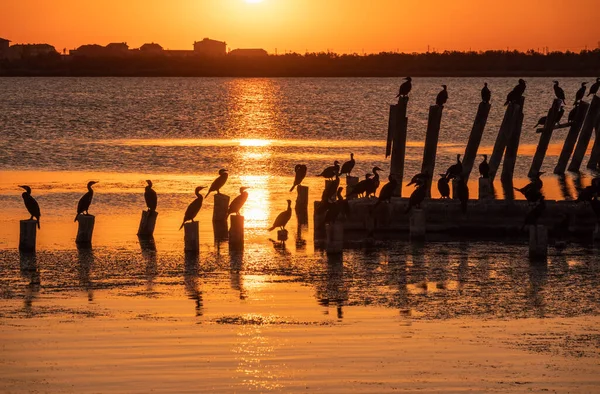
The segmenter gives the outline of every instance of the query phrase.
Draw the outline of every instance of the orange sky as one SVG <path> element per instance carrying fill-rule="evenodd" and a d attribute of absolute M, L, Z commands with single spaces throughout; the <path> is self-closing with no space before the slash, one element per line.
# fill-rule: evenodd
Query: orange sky
<path fill-rule="evenodd" d="M 191 49 L 193 41 L 208 37 L 226 41 L 230 48 L 261 47 L 271 53 L 287 51 L 306 52 L 331 50 L 338 53 L 391 51 L 422 52 L 429 46 L 439 51 L 447 49 L 467 50 L 540 48 L 546 46 L 553 50 L 596 48 L 600 39 L 597 17 L 598 0 L 580 0 L 576 2 L 561 0 L 275 0 L 264 0 L 257 4 L 250 4 L 243 0 L 20 0 L 3 2 L 0 14 L 0 36 L 16 43 L 50 43 L 60 50 L 90 43 L 127 42 L 133 49 L 147 42 L 157 42 L 167 49 Z"/>

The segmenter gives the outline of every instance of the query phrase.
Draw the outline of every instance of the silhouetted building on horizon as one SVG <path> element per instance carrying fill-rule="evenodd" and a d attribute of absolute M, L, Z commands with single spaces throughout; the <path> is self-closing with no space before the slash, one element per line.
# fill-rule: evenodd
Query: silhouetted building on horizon
<path fill-rule="evenodd" d="M 129 46 L 124 42 L 120 43 L 109 43 L 105 48 L 105 49 L 109 55 L 119 55 L 123 56 L 128 54 L 129 52 Z"/>
<path fill-rule="evenodd" d="M 227 54 L 227 46 L 226 42 L 223 42 L 206 38 L 201 41 L 194 41 L 194 53 L 198 54 L 210 56 L 223 56 Z"/>
<path fill-rule="evenodd" d="M 229 52 L 227 56 L 242 57 L 264 57 L 268 56 L 268 54 L 266 50 L 258 48 L 251 48 L 247 49 L 235 49 Z"/>
<path fill-rule="evenodd" d="M 55 54 L 59 55 L 54 46 L 47 44 L 17 44 L 8 47 L 7 55 L 6 57 L 10 59 L 18 59 L 34 57 Z"/>
<path fill-rule="evenodd" d="M 142 45 L 139 49 L 140 52 L 153 54 L 151 53 L 162 53 L 164 48 L 160 45 L 156 43 L 147 43 Z"/>
<path fill-rule="evenodd" d="M 8 57 L 9 46 L 11 41 L 3 38 L 0 38 L 0 59 Z"/>

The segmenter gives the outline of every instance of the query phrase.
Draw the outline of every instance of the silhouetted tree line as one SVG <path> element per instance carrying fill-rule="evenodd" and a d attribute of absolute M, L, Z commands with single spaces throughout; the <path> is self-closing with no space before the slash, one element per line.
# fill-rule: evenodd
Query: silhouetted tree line
<path fill-rule="evenodd" d="M 334 77 L 395 77 L 408 75 L 416 76 L 520 76 L 552 75 L 557 76 L 597 76 L 600 72 L 600 49 L 579 52 L 553 52 L 546 54 L 533 51 L 523 52 L 511 51 L 461 52 L 456 51 L 439 53 L 382 53 L 370 55 L 323 53 L 272 55 L 260 58 L 186 56 L 162 54 L 147 56 L 103 57 L 63 56 L 56 54 L 12 60 L 0 60 L 0 75 L 5 76 L 220 76 L 243 77 L 283 77 L 290 76 L 307 77 L 311 76 Z"/>

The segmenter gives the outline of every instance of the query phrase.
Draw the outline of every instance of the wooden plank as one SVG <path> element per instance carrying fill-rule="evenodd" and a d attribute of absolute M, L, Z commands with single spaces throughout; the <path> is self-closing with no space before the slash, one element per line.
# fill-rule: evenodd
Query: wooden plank
<path fill-rule="evenodd" d="M 463 169 L 463 177 L 468 181 L 473 166 L 482 137 L 484 131 L 491 106 L 489 103 L 481 102 L 479 105 L 472 129 L 469 138 L 462 161 Z"/>
<path fill-rule="evenodd" d="M 589 108 L 589 104 L 587 102 L 581 101 L 579 105 L 573 122 L 571 123 L 569 131 L 567 135 L 556 166 L 555 165 L 554 174 L 560 175 L 564 174 L 569 160 L 572 154 L 587 112 Z"/>
<path fill-rule="evenodd" d="M 541 134 L 530 168 L 528 175 L 530 177 L 535 177 L 542 167 L 545 156 L 552 136 L 553 128 L 557 120 L 559 111 L 562 103 L 561 99 L 555 99 L 551 107 L 548 112 L 546 122 L 544 126 L 544 130 Z"/>
<path fill-rule="evenodd" d="M 426 187 L 427 197 L 431 197 L 431 185 L 433 174 L 434 176 L 435 165 L 441 120 L 442 116 L 443 106 L 434 105 L 430 106 L 427 131 L 425 142 L 421 172 L 429 175 L 427 182 L 425 186 Z"/>
<path fill-rule="evenodd" d="M 579 172 L 581 165 L 589 144 L 593 130 L 596 118 L 600 110 L 600 97 L 594 95 L 584 121 L 571 162 L 568 168 L 568 171 L 573 172 Z"/>

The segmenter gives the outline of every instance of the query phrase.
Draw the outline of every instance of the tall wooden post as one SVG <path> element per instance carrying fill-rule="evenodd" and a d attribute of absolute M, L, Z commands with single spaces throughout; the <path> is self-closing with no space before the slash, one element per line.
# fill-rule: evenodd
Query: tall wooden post
<path fill-rule="evenodd" d="M 326 238 L 325 221 L 325 213 L 321 213 L 319 207 L 323 203 L 319 201 L 315 201 L 314 204 L 313 224 L 314 230 L 313 232 L 314 240 L 323 240 Z"/>
<path fill-rule="evenodd" d="M 230 223 L 231 223 L 229 231 L 229 248 L 232 250 L 242 250 L 244 247 L 244 216 L 238 215 L 230 215 Z"/>
<path fill-rule="evenodd" d="M 19 250 L 26 252 L 32 252 L 36 250 L 36 243 L 37 221 L 35 220 L 20 220 L 20 233 Z"/>
<path fill-rule="evenodd" d="M 547 115 L 546 121 L 542 132 L 538 144 L 528 175 L 530 177 L 536 177 L 541 168 L 552 136 L 553 130 L 557 120 L 559 111 L 562 103 L 561 99 L 555 99 Z"/>
<path fill-rule="evenodd" d="M 230 197 L 224 194 L 214 194 L 214 198 L 213 221 L 227 221 L 228 207 L 229 207 Z"/>
<path fill-rule="evenodd" d="M 587 168 L 594 170 L 598 170 L 598 165 L 600 162 L 600 113 L 596 117 L 596 122 L 594 128 L 596 131 L 594 144 L 590 156 L 587 166 Z"/>
<path fill-rule="evenodd" d="M 78 223 L 78 231 L 76 239 L 76 243 L 82 245 L 91 245 L 92 241 L 93 231 L 95 223 L 95 216 L 91 215 L 86 215 L 80 214 L 77 219 Z"/>
<path fill-rule="evenodd" d="M 188 222 L 184 224 L 184 250 L 187 252 L 199 252 L 199 222 L 195 221 L 193 222 Z"/>
<path fill-rule="evenodd" d="M 506 110 L 502 123 L 500 127 L 489 162 L 490 171 L 489 172 L 491 180 L 493 181 L 500 164 L 512 130 L 512 125 L 514 124 L 514 120 L 518 113 L 519 107 L 519 103 L 509 103 Z"/>
<path fill-rule="evenodd" d="M 390 105 L 390 118 L 388 128 L 388 149 L 391 141 L 391 164 L 390 175 L 396 179 L 398 185 L 394 193 L 397 196 L 401 196 L 403 179 L 406 148 L 407 127 L 408 119 L 406 115 L 407 109 L 407 105 L 409 98 L 407 97 L 400 97 L 397 105 Z M 386 148 L 386 159 L 390 151 Z"/>
<path fill-rule="evenodd" d="M 443 106 L 434 105 L 430 107 L 429 112 L 427 132 L 425 142 L 421 172 L 429 175 L 425 186 L 426 188 L 426 193 L 427 197 L 431 197 L 431 188 L 432 178 L 434 174 L 437 149 Z"/>
<path fill-rule="evenodd" d="M 153 236 L 153 233 L 155 228 L 158 212 L 154 211 L 146 210 L 148 211 L 142 211 L 142 215 L 141 220 L 139 226 L 137 235 L 141 237 L 149 237 Z"/>
<path fill-rule="evenodd" d="M 567 170 L 573 172 L 578 172 L 588 147 L 591 137 L 596 119 L 600 110 L 600 97 L 594 95 L 584 121 L 571 162 Z"/>
<path fill-rule="evenodd" d="M 297 195 L 296 204 L 295 206 L 296 210 L 307 210 L 309 198 L 308 196 L 309 194 L 309 190 L 308 186 L 298 185 L 296 189 L 297 189 Z"/>
<path fill-rule="evenodd" d="M 586 102 L 580 101 L 573 123 L 572 123 L 566 138 L 560 155 L 556 166 L 554 170 L 554 174 L 560 175 L 564 174 L 569 160 L 572 154 L 587 112 L 589 108 L 589 104 Z"/>
<path fill-rule="evenodd" d="M 520 140 L 524 115 L 523 114 L 523 109 L 525 97 L 521 97 L 517 106 L 516 113 L 512 119 L 510 136 L 508 138 L 507 144 L 505 152 L 502 172 L 501 176 L 501 180 L 505 182 L 513 179 L 513 176 Z"/>
<path fill-rule="evenodd" d="M 463 177 L 466 181 L 469 178 L 483 134 L 487 121 L 491 105 L 490 103 L 480 102 L 478 109 L 463 158 L 462 164 L 463 168 Z"/>

